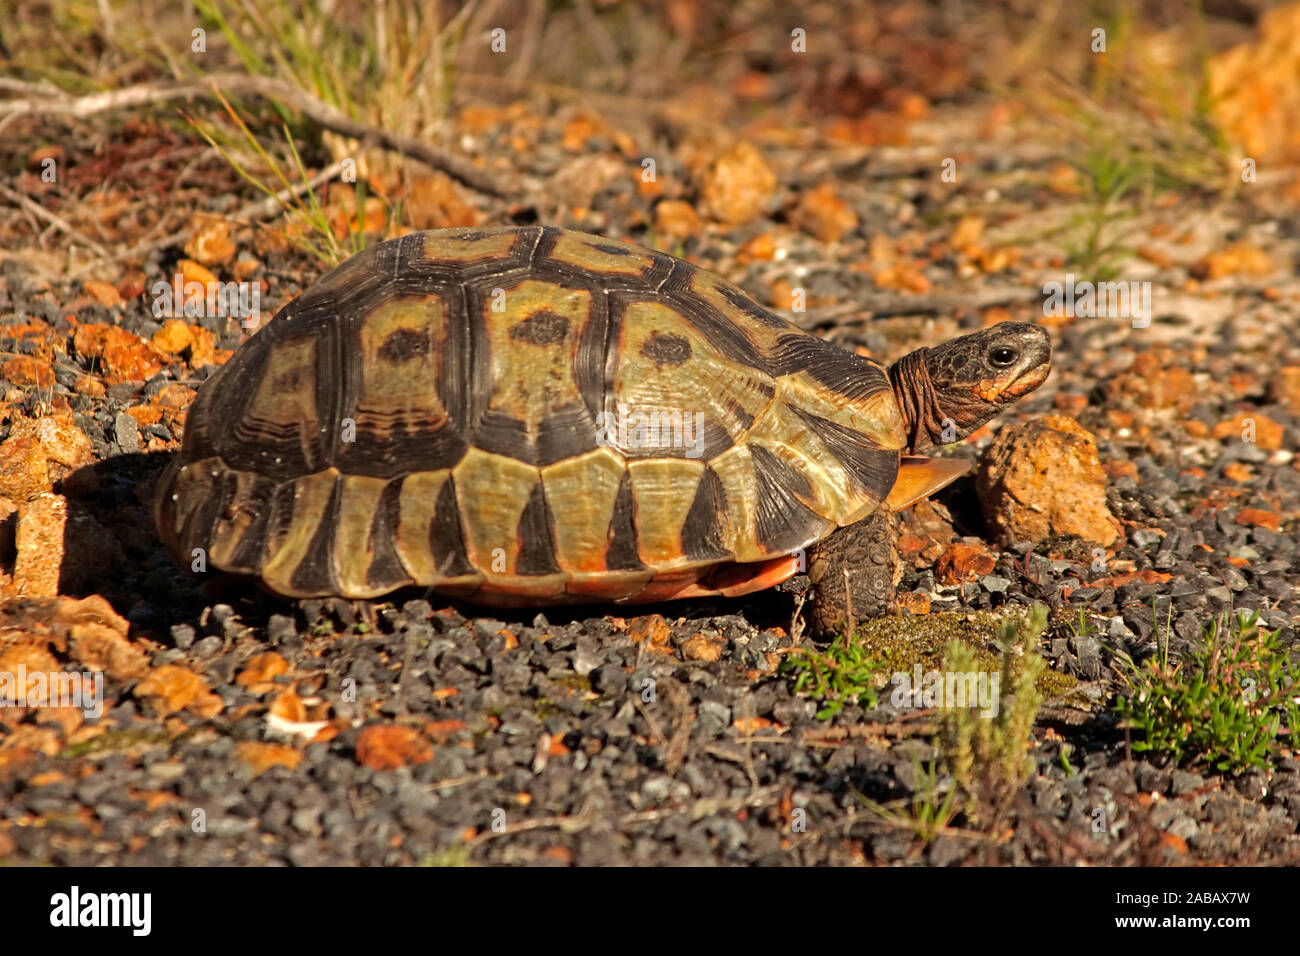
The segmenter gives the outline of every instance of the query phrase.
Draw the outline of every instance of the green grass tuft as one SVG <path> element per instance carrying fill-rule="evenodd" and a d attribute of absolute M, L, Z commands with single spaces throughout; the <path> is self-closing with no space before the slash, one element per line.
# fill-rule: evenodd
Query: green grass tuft
<path fill-rule="evenodd" d="M 1267 766 L 1280 752 L 1279 736 L 1285 733 L 1293 743 L 1298 722 L 1297 696 L 1300 692 L 1300 671 L 1274 633 L 1259 626 L 1257 612 L 1216 618 L 1204 628 L 1201 644 L 1183 661 L 1170 663 L 1168 624 L 1163 630 L 1157 653 L 1140 667 L 1125 658 L 1122 673 L 1130 692 L 1118 699 L 1116 708 L 1137 738 L 1132 745 L 1135 751 L 1167 755 L 1178 763 L 1207 765 L 1222 772 L 1238 773 L 1251 768 Z"/>
<path fill-rule="evenodd" d="M 869 709 L 877 706 L 876 679 L 884 670 L 884 664 L 870 653 L 864 644 L 847 633 L 838 637 L 824 650 L 803 649 L 783 662 L 779 672 L 794 679 L 793 691 L 826 702 L 817 714 L 819 719 L 828 720 L 836 716 L 848 703 L 859 703 Z"/>

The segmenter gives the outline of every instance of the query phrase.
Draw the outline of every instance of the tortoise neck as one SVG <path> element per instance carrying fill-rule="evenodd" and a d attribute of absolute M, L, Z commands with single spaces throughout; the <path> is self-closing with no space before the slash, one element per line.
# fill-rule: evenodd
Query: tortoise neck
<path fill-rule="evenodd" d="M 922 348 L 903 356 L 889 368 L 890 380 L 907 428 L 908 452 L 922 453 L 942 441 L 944 415 L 925 363 L 929 349 Z"/>

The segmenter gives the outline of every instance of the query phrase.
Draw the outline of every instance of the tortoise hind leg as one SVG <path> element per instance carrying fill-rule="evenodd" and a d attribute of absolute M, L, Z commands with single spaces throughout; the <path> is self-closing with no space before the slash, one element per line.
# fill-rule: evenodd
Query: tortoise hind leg
<path fill-rule="evenodd" d="M 895 588 L 902 575 L 891 511 L 881 508 L 855 524 L 839 529 L 813 548 L 809 558 L 809 577 L 816 591 L 810 610 L 814 636 L 827 637 L 844 631 L 851 620 L 855 623 L 886 613 L 893 601 Z"/>

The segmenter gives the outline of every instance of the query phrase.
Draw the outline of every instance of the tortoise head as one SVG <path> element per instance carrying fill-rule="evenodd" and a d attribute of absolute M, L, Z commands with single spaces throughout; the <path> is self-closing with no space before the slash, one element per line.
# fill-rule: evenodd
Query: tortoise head
<path fill-rule="evenodd" d="M 895 393 L 908 428 L 909 453 L 920 453 L 935 445 L 962 440 L 1009 405 L 1040 386 L 1050 373 L 1051 345 L 1047 331 L 1033 324 L 1006 322 L 963 336 L 936 347 L 918 350 L 899 359 L 889 370 Z"/>

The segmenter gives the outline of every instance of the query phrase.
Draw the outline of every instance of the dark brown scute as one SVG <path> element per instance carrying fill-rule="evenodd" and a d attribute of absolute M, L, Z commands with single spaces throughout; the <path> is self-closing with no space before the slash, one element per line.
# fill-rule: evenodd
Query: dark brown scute
<path fill-rule="evenodd" d="M 484 451 L 542 467 L 597 448 L 597 436 L 590 417 L 584 408 L 572 405 L 558 409 L 539 425 L 535 436 L 529 433 L 525 423 L 493 410 L 486 411 L 473 431 L 472 444 Z"/>
<path fill-rule="evenodd" d="M 878 364 L 847 352 L 815 337 L 800 335 L 787 335 L 780 338 L 771 360 L 774 374 L 781 375 L 803 371 L 821 385 L 851 400 L 862 399 L 889 388 L 890 384 L 886 371 Z"/>
<path fill-rule="evenodd" d="M 456 577 L 473 573 L 474 569 L 467 558 L 456 491 L 453 478 L 449 477 L 441 487 L 435 507 L 434 518 L 429 527 L 429 544 L 439 574 L 445 577 Z"/>
<path fill-rule="evenodd" d="M 621 477 L 609 528 L 607 549 L 605 556 L 606 567 L 613 571 L 644 571 L 645 566 L 639 557 L 634 519 L 634 502 L 629 475 L 625 470 Z"/>
<path fill-rule="evenodd" d="M 372 559 L 367 571 L 367 587 L 395 588 L 410 581 L 410 577 L 401 562 L 396 549 L 395 532 L 400 522 L 400 503 L 402 479 L 398 478 L 390 481 L 384 488 L 372 522 L 369 537 L 369 548 Z"/>
<path fill-rule="evenodd" d="M 805 544 L 811 530 L 824 526 L 826 521 L 812 512 L 800 499 L 812 500 L 813 490 L 806 477 L 767 449 L 752 443 L 749 447 L 757 486 L 756 521 L 758 538 L 775 554 L 784 553 Z"/>
<path fill-rule="evenodd" d="M 682 543 L 684 556 L 692 561 L 713 560 L 730 557 L 731 553 L 725 546 L 721 523 L 727 511 L 726 494 L 720 480 L 711 468 L 705 467 L 693 503 L 683 524 Z"/>
<path fill-rule="evenodd" d="M 296 489 L 294 482 L 286 482 L 277 486 L 272 494 L 270 512 L 266 525 L 266 548 L 278 547 L 290 530 L 295 512 Z"/>
<path fill-rule="evenodd" d="M 213 488 L 202 501 L 190 511 L 184 521 L 178 538 L 183 550 L 179 557 L 188 566 L 192 559 L 191 549 L 198 548 L 209 549 L 213 536 L 213 530 L 220 518 L 223 505 L 219 494 Z"/>
<path fill-rule="evenodd" d="M 240 539 L 229 560 L 232 570 L 259 571 L 265 548 L 268 522 L 273 509 L 273 498 L 276 489 L 271 482 L 258 476 L 241 506 L 252 514 L 252 520 Z"/>
<path fill-rule="evenodd" d="M 555 409 L 548 417 L 539 424 L 536 446 L 536 464 L 542 467 L 594 450 L 597 446 L 597 437 L 592 418 L 584 406 L 566 405 Z"/>
<path fill-rule="evenodd" d="M 299 593 L 308 594 L 329 593 L 337 587 L 332 575 L 334 541 L 342 495 L 342 478 L 334 482 L 329 499 L 305 553 L 290 577 L 290 586 Z"/>
<path fill-rule="evenodd" d="M 879 500 L 883 499 L 895 481 L 899 465 L 899 452 L 882 449 L 869 442 L 862 435 L 847 428 L 795 408 L 796 414 L 827 448 L 864 492 Z"/>
<path fill-rule="evenodd" d="M 542 483 L 538 482 L 533 488 L 527 505 L 522 513 L 519 524 L 520 553 L 516 565 L 516 572 L 522 575 L 543 575 L 557 573 L 560 569 L 555 559 L 553 525 L 554 519 L 546 499 Z"/>

